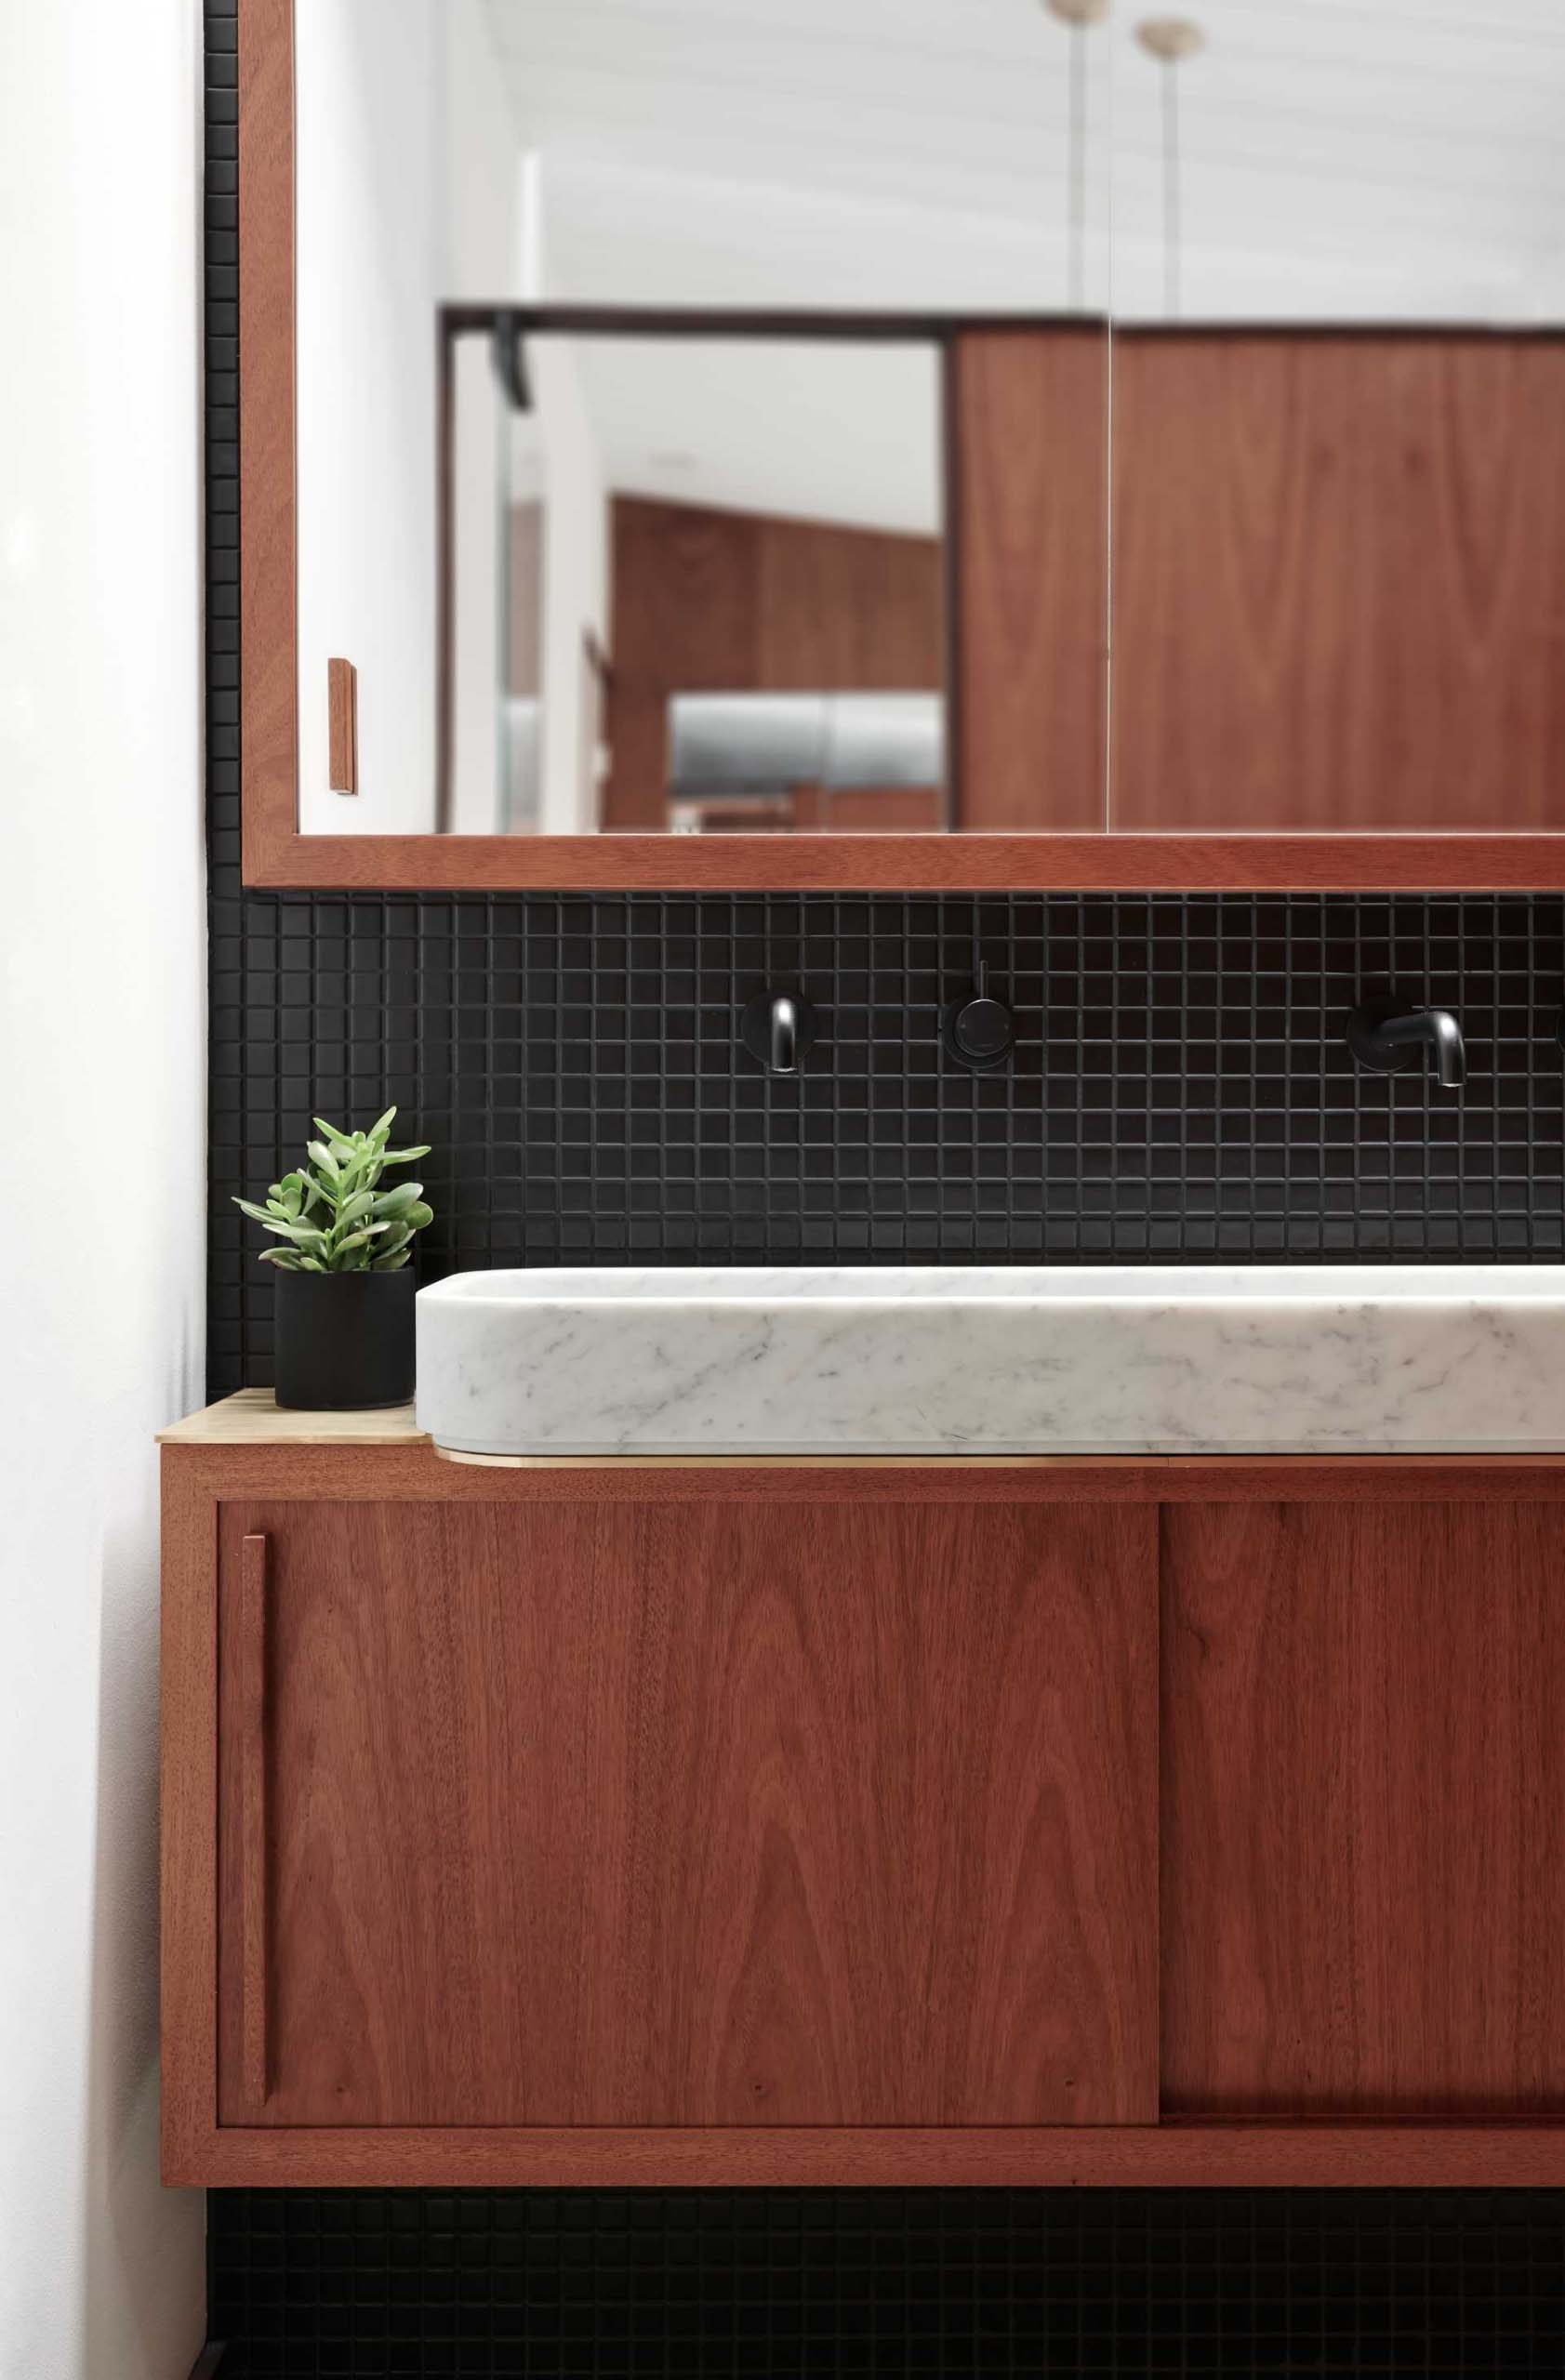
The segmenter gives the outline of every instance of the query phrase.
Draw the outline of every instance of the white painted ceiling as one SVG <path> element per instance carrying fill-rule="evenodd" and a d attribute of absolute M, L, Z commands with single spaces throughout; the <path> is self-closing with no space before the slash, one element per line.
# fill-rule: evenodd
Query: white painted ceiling
<path fill-rule="evenodd" d="M 1559 318 L 1565 295 L 1565 10 L 1554 0 L 1199 0 L 1191 12 L 1209 36 L 1207 50 L 1177 71 L 1186 311 L 1225 319 L 1267 315 L 1493 322 Z M 1113 28 L 1113 301 L 1117 313 L 1156 314 L 1161 304 L 1163 70 L 1137 47 L 1122 17 Z"/>
<path fill-rule="evenodd" d="M 1052 307 L 1065 303 L 1071 46 L 1081 38 L 1090 64 L 1090 301 L 1105 304 L 1110 219 L 1115 305 L 1150 313 L 1161 303 L 1162 69 L 1135 43 L 1134 25 L 1160 6 L 1115 5 L 1107 22 L 1077 37 L 1033 0 L 484 0 L 522 137 L 541 153 L 549 193 L 552 295 Z M 1174 0 L 1208 34 L 1208 49 L 1179 71 L 1187 311 L 1539 316 L 1565 302 L 1565 7 L 1553 0 Z"/>
<path fill-rule="evenodd" d="M 614 302 L 1056 310 L 1068 304 L 1073 258 L 1087 305 L 1133 320 L 1165 310 L 1165 71 L 1134 39 L 1147 7 L 1114 5 L 1107 23 L 1075 35 L 1032 0 L 482 0 L 522 146 L 538 156 L 547 297 Z M 1208 46 L 1177 72 L 1183 311 L 1206 320 L 1565 321 L 1565 0 L 1190 0 Z M 703 498 L 702 405 L 723 416 L 709 486 L 745 487 L 743 428 L 696 350 L 662 360 L 642 392 L 620 366 L 593 364 L 589 388 L 615 481 Z M 922 423 L 903 444 L 901 495 L 848 437 L 816 474 L 821 509 L 858 484 L 865 517 L 912 518 L 926 440 Z M 1085 73 L 1086 219 L 1078 245 L 1068 229 L 1072 49 L 1079 42 Z M 783 490 L 776 509 L 812 509 L 809 484 Z M 652 458 L 697 453 L 670 474 Z"/>
<path fill-rule="evenodd" d="M 590 339 L 572 341 L 607 480 L 617 492 L 933 536 L 941 527 L 941 408 L 937 352 L 933 347 L 742 342 L 701 343 Z"/>
<path fill-rule="evenodd" d="M 1034 0 L 484 0 L 519 128 L 544 159 L 552 294 L 605 297 L 610 292 L 692 301 L 1041 306 L 1057 294 L 1040 284 L 1038 239 L 1056 246 L 1063 220 L 1070 34 Z"/>

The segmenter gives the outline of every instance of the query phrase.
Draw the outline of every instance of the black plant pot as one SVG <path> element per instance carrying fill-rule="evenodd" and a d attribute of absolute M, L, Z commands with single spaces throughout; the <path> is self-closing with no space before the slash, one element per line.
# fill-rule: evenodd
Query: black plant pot
<path fill-rule="evenodd" d="M 279 1408 L 297 1410 L 345 1410 L 391 1407 L 411 1401 L 415 1386 L 415 1275 L 411 1266 L 393 1272 L 348 1272 L 333 1274 L 279 1271 L 276 1279 L 275 1327 L 275 1397 Z"/>

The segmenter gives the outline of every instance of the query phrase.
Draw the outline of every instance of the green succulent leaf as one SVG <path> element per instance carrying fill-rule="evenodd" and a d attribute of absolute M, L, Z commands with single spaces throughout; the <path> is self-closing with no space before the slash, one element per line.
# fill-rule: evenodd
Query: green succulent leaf
<path fill-rule="evenodd" d="M 270 1222 L 265 1228 L 308 1253 L 326 1257 L 329 1250 L 328 1236 L 314 1226 L 301 1223 Z"/>
<path fill-rule="evenodd" d="M 430 1144 L 392 1151 L 387 1145 L 397 1110 L 391 1106 L 366 1130 L 344 1130 L 318 1116 L 312 1119 L 319 1138 L 307 1143 L 308 1166 L 286 1173 L 268 1186 L 264 1207 L 240 1197 L 234 1201 L 246 1216 L 285 1245 L 261 1250 L 262 1258 L 283 1270 L 324 1273 L 374 1269 L 394 1270 L 408 1263 L 414 1235 L 433 1220 L 433 1209 L 424 1200 L 422 1183 L 409 1180 L 384 1191 L 376 1187 L 387 1164 L 407 1164 L 431 1153 Z"/>
<path fill-rule="evenodd" d="M 367 1246 L 370 1241 L 379 1236 L 386 1226 L 372 1224 L 335 1243 L 334 1252 L 339 1259 L 354 1250 Z"/>

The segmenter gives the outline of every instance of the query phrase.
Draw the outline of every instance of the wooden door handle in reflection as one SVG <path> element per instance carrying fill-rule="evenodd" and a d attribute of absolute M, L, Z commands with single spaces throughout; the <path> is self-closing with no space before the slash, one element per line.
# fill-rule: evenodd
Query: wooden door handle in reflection
<path fill-rule="evenodd" d="M 356 668 L 345 658 L 328 659 L 329 789 L 344 795 L 358 795 L 358 765 Z"/>

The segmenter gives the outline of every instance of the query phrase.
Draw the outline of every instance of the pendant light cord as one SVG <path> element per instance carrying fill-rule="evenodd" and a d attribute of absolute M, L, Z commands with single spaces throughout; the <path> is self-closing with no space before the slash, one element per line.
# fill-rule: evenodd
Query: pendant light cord
<path fill-rule="evenodd" d="M 1068 261 L 1068 302 L 1071 311 L 1081 311 L 1085 298 L 1085 256 L 1087 204 L 1087 152 L 1086 128 L 1087 73 L 1086 28 L 1077 22 L 1070 28 L 1070 127 Z"/>
<path fill-rule="evenodd" d="M 1178 321 L 1182 305 L 1181 270 L 1182 229 L 1179 96 L 1177 86 L 1178 66 L 1172 58 L 1163 66 L 1164 227 L 1165 266 L 1165 309 L 1168 320 Z"/>

